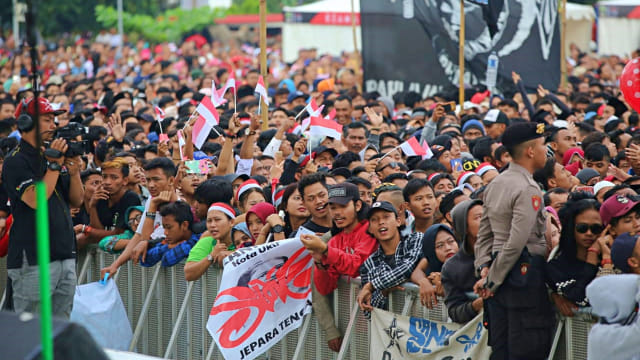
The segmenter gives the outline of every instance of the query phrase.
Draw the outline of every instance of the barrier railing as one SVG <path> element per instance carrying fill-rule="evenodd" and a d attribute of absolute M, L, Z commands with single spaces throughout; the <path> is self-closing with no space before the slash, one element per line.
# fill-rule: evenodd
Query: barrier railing
<path fill-rule="evenodd" d="M 184 278 L 184 262 L 168 269 L 160 266 L 145 268 L 129 262 L 118 270 L 116 282 L 134 332 L 134 337 L 130 349 L 139 353 L 173 359 L 223 359 L 206 329 L 206 325 L 211 307 L 220 286 L 221 269 L 212 267 L 196 282 L 187 282 Z M 359 278 L 348 281 L 342 279 L 334 295 L 334 310 L 336 325 L 344 335 L 343 346 L 338 354 L 330 351 L 324 334 L 319 328 L 314 315 L 307 316 L 302 326 L 272 347 L 262 359 L 369 359 L 369 323 L 358 308 L 356 299 L 360 286 Z M 554 339 L 554 346 L 551 358 L 556 360 L 586 358 L 587 336 L 592 323 L 590 315 L 581 313 L 578 317 L 560 319 Z M 414 284 L 404 284 L 405 291 L 394 291 L 389 298 L 389 310 L 396 313 L 439 321 L 447 321 L 448 316 L 442 298 L 434 309 L 428 310 L 417 301 L 418 289 Z M 114 261 L 116 256 L 92 248 L 80 254 L 78 264 L 78 283 L 97 281 L 100 275 L 100 269 Z"/>

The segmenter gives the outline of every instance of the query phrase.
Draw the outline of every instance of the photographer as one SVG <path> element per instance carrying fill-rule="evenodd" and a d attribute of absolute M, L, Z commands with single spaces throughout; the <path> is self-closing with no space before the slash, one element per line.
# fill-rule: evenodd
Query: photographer
<path fill-rule="evenodd" d="M 13 303 L 16 312 L 35 312 L 39 311 L 38 270 L 36 256 L 35 216 L 36 202 L 35 183 L 40 180 L 45 183 L 48 202 L 50 245 L 50 266 L 52 310 L 54 316 L 69 317 L 72 307 L 76 283 L 75 259 L 76 255 L 76 243 L 70 211 L 70 207 L 80 207 L 83 200 L 83 188 L 80 176 L 81 157 L 65 158 L 65 152 L 69 149 L 65 139 L 59 138 L 52 141 L 56 127 L 54 116 L 67 110 L 54 110 L 50 103 L 43 98 L 24 100 L 17 109 L 18 125 L 22 138 L 19 144 L 5 160 L 2 175 L 2 179 L 8 192 L 14 221 L 9 238 L 9 252 L 7 262 L 8 274 L 12 281 L 13 291 Z M 36 146 L 36 127 L 34 121 L 35 106 L 38 106 L 38 117 L 41 138 L 45 142 L 51 141 L 50 147 L 44 155 Z"/>

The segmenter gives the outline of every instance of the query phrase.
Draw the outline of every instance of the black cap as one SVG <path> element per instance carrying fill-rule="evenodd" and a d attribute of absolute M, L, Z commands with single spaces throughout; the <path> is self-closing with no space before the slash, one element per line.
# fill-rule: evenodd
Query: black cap
<path fill-rule="evenodd" d="M 334 157 L 336 157 L 338 153 L 335 149 L 326 147 L 327 146 L 320 145 L 312 150 L 313 158 L 317 157 L 320 154 L 324 152 L 328 152 Z"/>
<path fill-rule="evenodd" d="M 527 122 L 525 123 L 517 123 L 506 128 L 506 129 L 502 137 L 502 144 L 508 149 L 512 149 L 516 146 L 527 141 L 542 137 L 544 137 L 545 125 L 543 124 L 532 122 Z"/>
<path fill-rule="evenodd" d="M 376 211 L 381 210 L 394 213 L 397 217 L 397 212 L 395 208 L 390 202 L 384 201 L 378 201 L 374 203 L 373 203 L 369 210 L 367 214 L 367 219 L 370 219 Z"/>
<path fill-rule="evenodd" d="M 499 123 L 504 124 L 508 126 L 509 124 L 509 120 L 507 116 L 501 111 L 497 109 L 492 109 L 488 111 L 483 120 L 484 125 L 491 125 L 497 123 Z"/>
<path fill-rule="evenodd" d="M 348 204 L 351 200 L 359 200 L 359 191 L 357 186 L 350 183 L 346 182 L 330 186 L 328 190 L 329 198 L 328 202 L 336 204 L 344 205 Z"/>

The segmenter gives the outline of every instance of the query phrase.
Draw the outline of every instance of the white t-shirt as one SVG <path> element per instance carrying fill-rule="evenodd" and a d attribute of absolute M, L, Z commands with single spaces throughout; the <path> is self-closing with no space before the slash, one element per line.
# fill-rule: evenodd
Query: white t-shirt
<path fill-rule="evenodd" d="M 164 238 L 164 230 L 162 226 L 162 221 L 161 223 L 162 218 L 157 211 L 154 221 L 154 228 L 152 232 L 150 237 L 152 240 L 156 240 Z M 145 208 L 141 218 L 142 220 L 139 224 L 136 230 L 136 233 L 142 235 L 143 227 L 146 217 L 147 211 L 150 205 L 151 199 L 150 197 L 145 203 Z M 142 240 L 147 240 L 146 238 Z"/>

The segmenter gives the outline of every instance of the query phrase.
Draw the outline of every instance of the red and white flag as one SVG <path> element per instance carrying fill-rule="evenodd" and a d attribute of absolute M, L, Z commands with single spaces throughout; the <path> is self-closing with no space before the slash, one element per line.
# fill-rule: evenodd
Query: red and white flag
<path fill-rule="evenodd" d="M 156 115 L 156 121 L 161 122 L 165 117 L 165 113 L 160 107 L 156 106 L 154 106 L 154 110 Z"/>
<path fill-rule="evenodd" d="M 310 102 L 305 106 L 305 110 L 306 110 L 310 117 L 320 117 L 323 109 L 325 105 L 318 106 L 316 102 L 315 98 L 312 98 Z"/>
<path fill-rule="evenodd" d="M 335 120 L 334 119 L 336 115 L 336 111 L 334 107 L 327 115 L 326 117 L 325 115 L 325 119 L 331 120 Z"/>
<path fill-rule="evenodd" d="M 227 102 L 224 98 L 224 94 L 223 89 L 218 90 L 216 89 L 215 80 L 212 80 L 211 95 L 211 99 L 214 106 L 217 107 L 222 105 Z"/>
<path fill-rule="evenodd" d="M 421 147 L 425 150 L 426 154 L 422 156 L 422 159 L 429 159 L 433 157 L 433 153 L 429 145 L 426 141 L 423 141 L 421 145 Z"/>
<path fill-rule="evenodd" d="M 207 139 L 212 127 L 219 124 L 219 115 L 210 98 L 205 96 L 195 110 L 198 112 L 199 116 L 194 125 L 192 133 L 193 133 L 193 143 L 199 150 Z"/>
<path fill-rule="evenodd" d="M 262 76 L 260 76 L 257 84 L 255 89 L 255 93 L 258 93 L 267 106 L 269 106 L 269 101 L 266 87 Z"/>
<path fill-rule="evenodd" d="M 406 156 L 423 156 L 427 155 L 427 154 L 426 150 L 422 147 L 421 147 L 416 138 L 412 136 L 408 140 L 404 142 L 399 146 L 402 150 Z"/>
<path fill-rule="evenodd" d="M 312 117 L 310 121 L 310 135 L 315 136 L 330 137 L 334 139 L 340 140 L 342 135 L 342 125 L 339 124 L 331 120 L 324 119 L 317 117 Z"/>
<path fill-rule="evenodd" d="M 235 78 L 231 75 L 230 75 L 227 80 L 223 89 L 222 96 L 224 96 L 229 88 L 233 88 L 234 94 L 236 93 L 236 83 Z"/>

